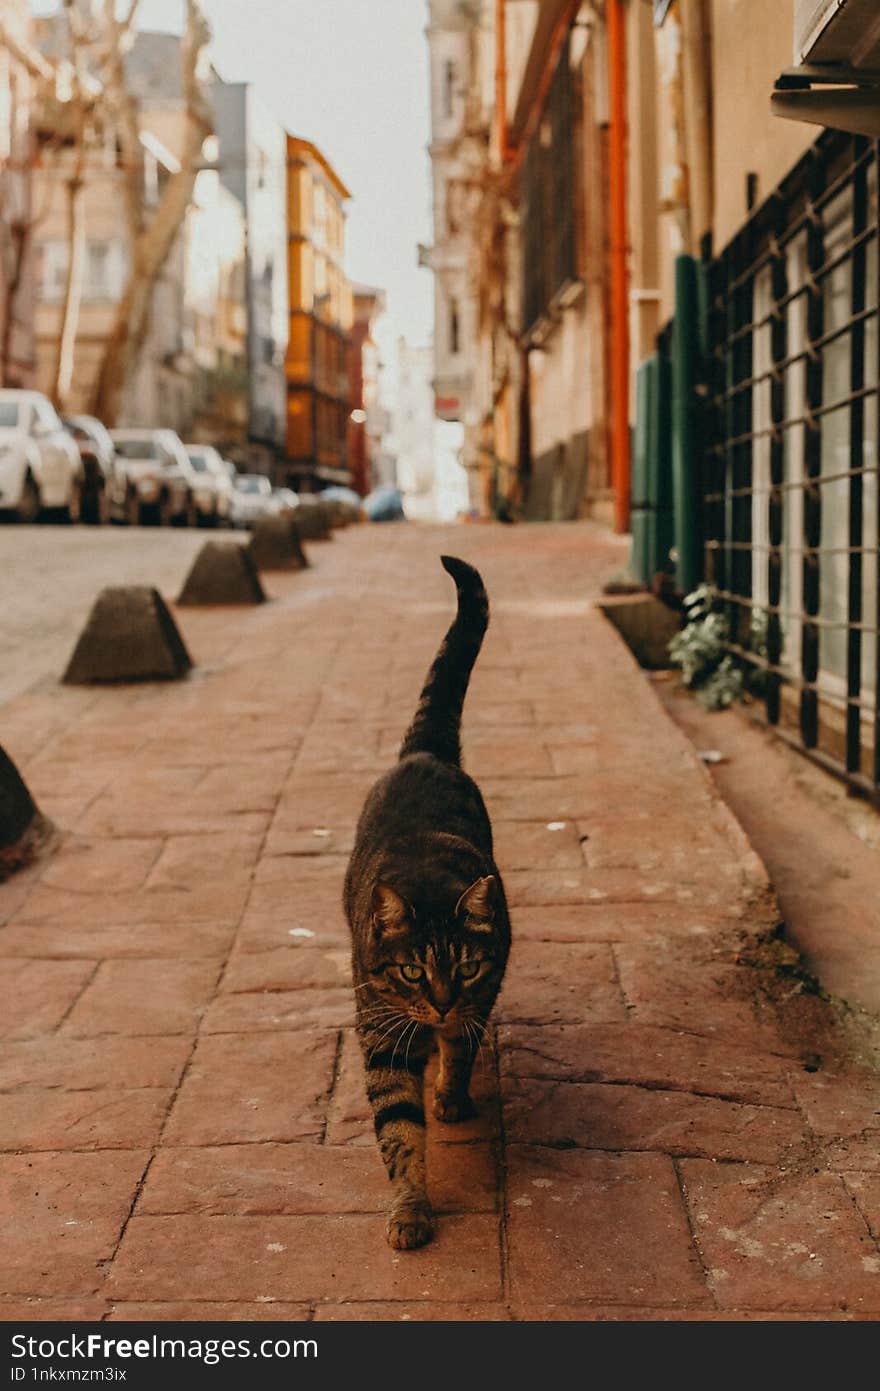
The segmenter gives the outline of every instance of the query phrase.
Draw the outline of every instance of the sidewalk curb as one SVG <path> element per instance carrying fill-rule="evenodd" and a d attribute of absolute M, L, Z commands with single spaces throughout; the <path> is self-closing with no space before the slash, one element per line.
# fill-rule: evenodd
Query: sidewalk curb
<path fill-rule="evenodd" d="M 757 918 L 753 926 L 758 930 L 771 927 L 780 920 L 780 911 L 771 877 L 763 860 L 750 841 L 741 823 L 721 794 L 709 770 L 696 753 L 691 742 L 671 717 L 659 695 L 648 671 L 641 667 L 625 640 L 599 604 L 594 604 L 595 610 L 604 620 L 631 665 L 634 675 L 648 690 L 653 703 L 670 733 L 670 742 L 696 771 L 713 804 L 724 832 L 728 837 L 742 873 L 742 895 L 736 919 Z"/>

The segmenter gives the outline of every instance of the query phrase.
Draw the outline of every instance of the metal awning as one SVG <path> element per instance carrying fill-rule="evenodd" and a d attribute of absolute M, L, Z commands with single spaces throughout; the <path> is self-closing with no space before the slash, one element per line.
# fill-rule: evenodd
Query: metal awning
<path fill-rule="evenodd" d="M 829 65 L 803 64 L 784 71 L 777 80 L 771 99 L 771 111 L 782 118 L 821 125 L 880 139 L 880 70 L 857 69 L 838 64 Z"/>
<path fill-rule="evenodd" d="M 772 113 L 783 118 L 817 124 L 861 135 L 880 137 L 880 7 L 875 0 L 795 0 L 794 23 L 794 66 L 784 71 L 777 80 L 771 102 Z"/>

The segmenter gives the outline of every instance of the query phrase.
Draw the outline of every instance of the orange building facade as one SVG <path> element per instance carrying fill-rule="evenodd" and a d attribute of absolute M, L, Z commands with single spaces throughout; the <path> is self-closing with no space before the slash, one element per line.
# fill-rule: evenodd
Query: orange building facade
<path fill-rule="evenodd" d="M 352 293 L 344 268 L 345 240 L 345 205 L 351 194 L 317 146 L 301 138 L 287 136 L 289 333 L 286 361 L 287 403 L 287 484 L 297 488 L 349 482 L 348 446 L 349 400 L 348 354 L 352 319 Z"/>

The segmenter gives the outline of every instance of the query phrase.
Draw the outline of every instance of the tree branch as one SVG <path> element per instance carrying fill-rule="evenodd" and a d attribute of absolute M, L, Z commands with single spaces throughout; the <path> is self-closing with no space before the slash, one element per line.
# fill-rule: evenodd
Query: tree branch
<path fill-rule="evenodd" d="M 171 251 L 191 203 L 205 137 L 213 131 L 211 107 L 198 75 L 202 54 L 212 34 L 197 0 L 187 0 L 186 28 L 181 43 L 182 88 L 185 102 L 186 131 L 179 169 L 170 176 L 165 185 L 156 212 L 148 225 L 143 225 L 133 244 L 132 264 L 128 284 L 119 306 L 113 331 L 107 343 L 92 405 L 94 412 L 111 425 L 115 420 L 126 381 L 144 338 L 154 285 Z M 130 102 L 130 95 L 123 88 L 125 97 Z"/>

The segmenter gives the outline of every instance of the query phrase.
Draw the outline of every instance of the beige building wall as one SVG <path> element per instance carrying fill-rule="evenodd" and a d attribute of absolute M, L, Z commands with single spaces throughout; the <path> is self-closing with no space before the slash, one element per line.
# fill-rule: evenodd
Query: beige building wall
<path fill-rule="evenodd" d="M 658 128 L 656 92 L 655 35 L 652 13 L 647 6 L 639 4 L 629 8 L 627 29 L 628 169 L 628 217 L 630 232 L 630 332 L 631 358 L 635 364 L 653 352 L 656 334 L 660 325 L 660 275 L 658 239 L 659 196 L 658 183 Z"/>
<path fill-rule="evenodd" d="M 757 202 L 763 201 L 818 136 L 820 127 L 781 119 L 771 115 L 770 98 L 776 77 L 793 62 L 793 0 L 712 0 L 712 78 L 714 109 L 714 168 L 715 210 L 713 236 L 716 253 L 724 247 L 748 216 L 746 186 L 748 172 L 757 173 Z"/>
<path fill-rule="evenodd" d="M 590 349 L 585 301 L 583 297 L 579 304 L 563 315 L 556 333 L 547 340 L 546 347 L 531 353 L 530 378 L 532 410 L 532 452 L 537 458 L 589 428 L 594 414 L 589 388 L 591 375 Z"/>
<path fill-rule="evenodd" d="M 100 366 L 103 346 L 114 322 L 117 303 L 124 286 L 128 265 L 122 175 L 111 166 L 101 169 L 97 154 L 93 154 L 84 194 L 87 256 L 85 293 L 80 308 L 69 409 L 78 412 L 87 410 Z M 62 300 L 68 248 L 67 223 L 67 197 L 63 169 L 38 169 L 34 182 L 34 201 L 38 216 L 36 236 L 37 272 L 35 325 L 38 389 L 51 393 L 62 320 Z M 108 248 L 107 295 L 95 293 L 89 284 L 89 248 L 98 245 Z"/>
<path fill-rule="evenodd" d="M 244 215 L 238 200 L 220 185 L 217 173 L 206 169 L 198 175 L 191 206 L 156 284 L 144 343 L 121 403 L 118 425 L 159 425 L 188 431 L 208 402 L 201 399 L 211 388 L 211 373 L 241 370 L 241 383 L 230 383 L 220 425 L 225 435 L 240 434 L 243 422 L 239 418 L 244 399 Z M 78 320 L 72 384 L 65 408 L 76 413 L 89 411 L 104 352 L 127 281 L 130 262 L 122 174 L 93 151 L 85 190 L 86 268 Z M 50 394 L 54 380 L 68 251 L 66 191 L 63 168 L 37 170 L 33 199 L 39 216 L 36 238 L 37 283 L 35 320 L 38 388 Z"/>
<path fill-rule="evenodd" d="M 34 357 L 33 324 L 34 260 L 30 232 L 33 216 L 31 163 L 35 145 L 31 127 L 32 79 L 26 63 L 17 61 L 8 47 L 0 45 L 0 385 L 33 386 Z M 32 32 L 27 0 L 0 0 L 0 15 L 11 37 L 24 46 L 28 45 Z"/>

